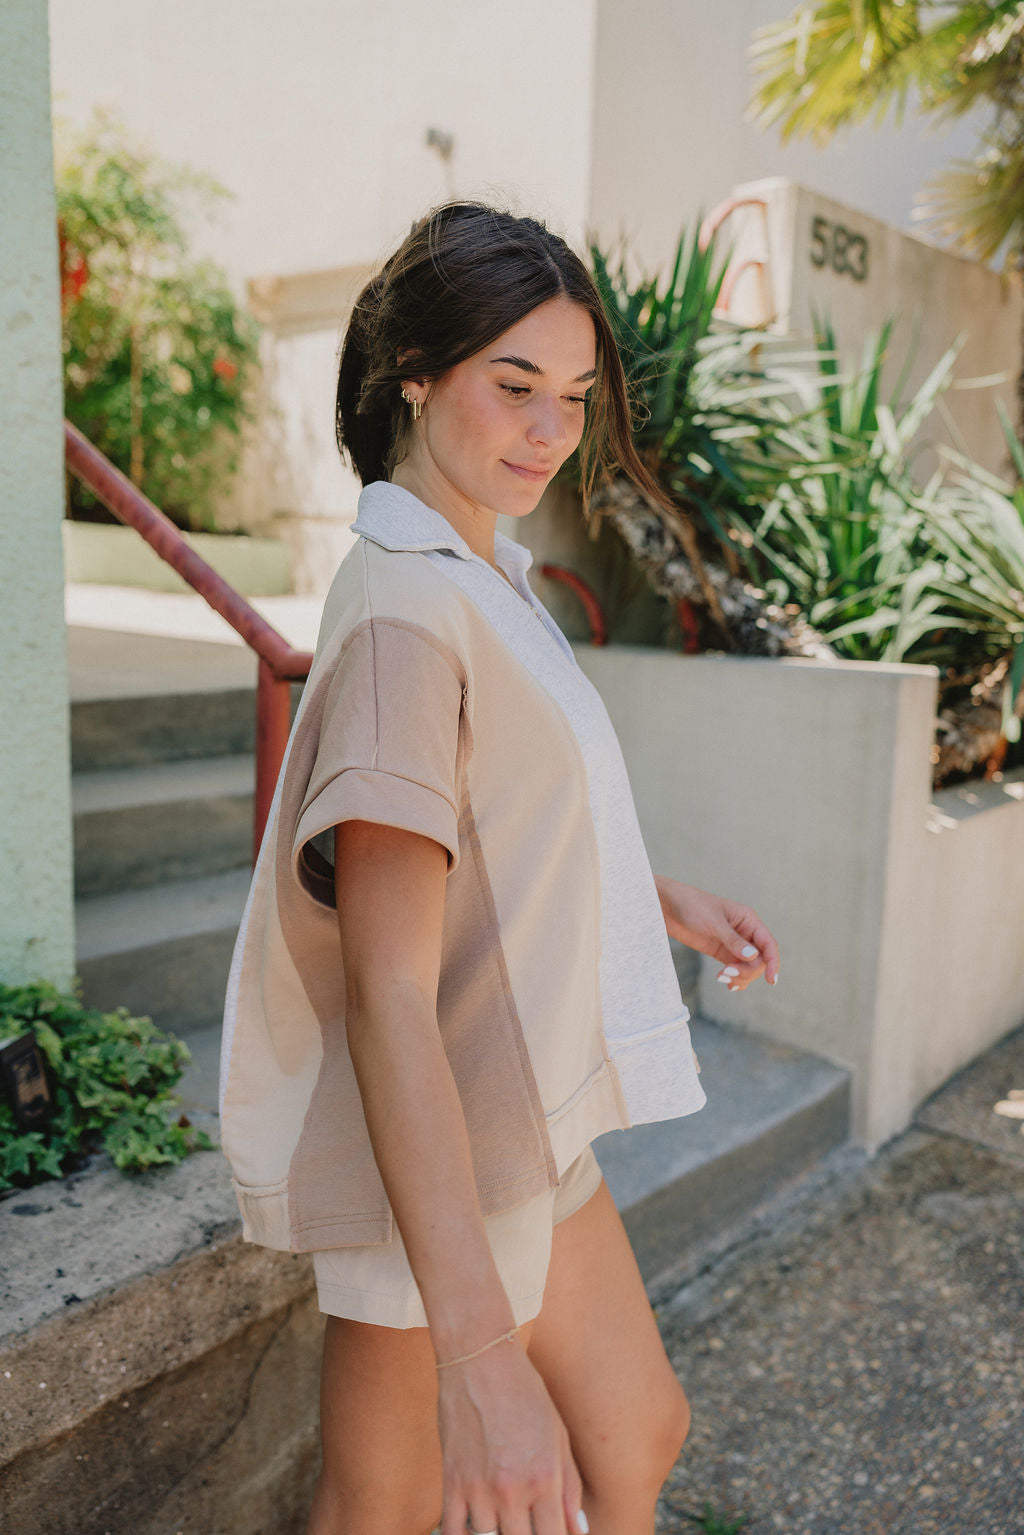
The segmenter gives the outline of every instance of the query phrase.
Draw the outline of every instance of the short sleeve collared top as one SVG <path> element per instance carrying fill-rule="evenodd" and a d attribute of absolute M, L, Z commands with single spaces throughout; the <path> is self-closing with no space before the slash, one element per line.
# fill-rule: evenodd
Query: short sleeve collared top
<path fill-rule="evenodd" d="M 396 825 L 431 837 L 447 849 L 448 869 L 436 1016 L 466 1119 L 482 1212 L 506 1209 L 554 1185 L 583 1148 L 606 1130 L 689 1114 L 705 1103 L 651 867 L 644 847 L 619 743 L 602 700 L 525 577 L 533 555 L 500 532 L 495 535 L 496 570 L 471 550 L 443 516 L 403 488 L 381 480 L 362 489 L 354 531 L 360 536 L 338 570 L 327 599 L 312 668 L 295 720 L 235 948 L 226 998 L 221 1068 L 222 1145 L 232 1168 L 246 1238 L 275 1248 L 306 1250 L 388 1241 L 393 1218 L 375 1162 L 346 1041 L 344 976 L 334 899 L 331 828 L 350 818 Z"/>

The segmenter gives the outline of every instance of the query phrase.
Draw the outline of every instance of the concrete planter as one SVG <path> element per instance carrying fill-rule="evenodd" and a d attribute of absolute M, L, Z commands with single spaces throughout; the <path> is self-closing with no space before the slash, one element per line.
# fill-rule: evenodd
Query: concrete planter
<path fill-rule="evenodd" d="M 932 793 L 930 759 L 937 691 L 937 669 L 918 665 L 681 655 L 636 647 L 579 645 L 575 654 L 606 702 L 623 746 L 642 826 L 655 870 L 754 906 L 776 936 L 781 952 L 780 982 L 733 993 L 713 980 L 720 966 L 702 959 L 700 1012 L 712 1020 L 746 1027 L 825 1056 L 853 1070 L 853 1133 L 871 1150 L 907 1125 L 915 1107 L 943 1081 L 1024 1019 L 1024 769 L 1011 770 L 999 783 L 974 782 Z"/>
<path fill-rule="evenodd" d="M 160 592 L 187 592 L 191 588 L 157 555 L 133 528 L 65 520 L 62 525 L 65 572 L 66 581 L 138 587 Z M 278 539 L 243 535 L 186 533 L 186 541 L 237 590 L 244 596 L 284 595 L 292 590 L 290 559 L 287 547 Z"/>
<path fill-rule="evenodd" d="M 227 1168 L 219 1153 L 204 1152 L 175 1167 L 129 1177 L 101 1167 L 0 1200 L 0 1342 L 0 1503 L 3 1528 L 19 1535 L 158 1535 L 302 1535 L 319 1461 L 318 1385 L 323 1319 L 317 1307 L 310 1259 L 243 1244 Z"/>

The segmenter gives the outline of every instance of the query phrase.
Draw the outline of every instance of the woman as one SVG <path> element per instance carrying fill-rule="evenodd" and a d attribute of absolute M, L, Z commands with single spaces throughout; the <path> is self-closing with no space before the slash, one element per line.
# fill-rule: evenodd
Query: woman
<path fill-rule="evenodd" d="M 623 370 L 595 286 L 578 256 L 540 223 L 473 203 L 447 203 L 423 218 L 358 298 L 341 354 L 337 435 L 362 481 L 354 545 L 333 582 L 235 951 L 225 1017 L 221 1127 L 249 1240 L 313 1254 L 320 1308 L 327 1314 L 321 1390 L 323 1461 L 307 1535 L 427 1535 L 441 1516 L 444 1534 L 651 1535 L 658 1493 L 688 1431 L 688 1404 L 667 1359 L 627 1237 L 589 1145 L 603 1131 L 692 1112 L 704 1104 L 668 943 L 669 934 L 721 960 L 734 989 L 778 974 L 777 944 L 753 910 L 650 871 L 612 724 L 566 640 L 525 581 L 531 555 L 496 529 L 497 514 L 526 517 L 561 464 L 580 446 L 585 492 L 611 463 L 662 499 L 633 446 Z"/>

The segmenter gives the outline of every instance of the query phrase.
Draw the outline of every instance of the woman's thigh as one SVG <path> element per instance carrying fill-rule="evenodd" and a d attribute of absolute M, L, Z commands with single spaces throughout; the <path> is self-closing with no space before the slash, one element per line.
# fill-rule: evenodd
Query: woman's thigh
<path fill-rule="evenodd" d="M 629 1241 L 605 1182 L 584 1206 L 556 1226 L 541 1312 L 519 1332 L 566 1425 L 591 1509 L 615 1509 L 619 1503 L 645 1517 L 637 1505 L 649 1491 L 652 1500 L 677 1453 L 688 1424 L 688 1408 L 665 1352 Z M 321 1417 L 324 1465 L 308 1535 L 370 1531 L 374 1535 L 412 1535 L 429 1530 L 442 1505 L 442 1472 L 437 1420 L 437 1382 L 433 1350 L 427 1328 L 392 1329 L 328 1316 L 321 1379 Z"/>
<path fill-rule="evenodd" d="M 676 1458 L 689 1426 L 689 1407 L 664 1348 L 633 1251 L 606 1183 L 602 1181 L 593 1197 L 572 1216 L 556 1226 L 543 1303 L 528 1349 L 568 1429 L 578 1470 L 593 1501 L 633 1507 L 645 1488 L 655 1497 Z"/>
<path fill-rule="evenodd" d="M 323 1467 L 309 1526 L 309 1535 L 392 1535 L 425 1535 L 440 1517 L 442 1502 L 442 1462 L 437 1417 L 437 1382 L 434 1352 L 427 1328 L 394 1329 L 329 1316 L 326 1321 L 320 1391 Z M 527 1347 L 534 1322 L 525 1322 L 519 1333 Z"/>

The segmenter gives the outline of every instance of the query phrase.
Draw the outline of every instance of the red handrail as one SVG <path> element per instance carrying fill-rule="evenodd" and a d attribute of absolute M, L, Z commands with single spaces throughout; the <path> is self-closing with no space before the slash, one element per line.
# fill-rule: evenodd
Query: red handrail
<path fill-rule="evenodd" d="M 550 563 L 545 563 L 540 566 L 540 575 L 559 582 L 574 591 L 583 606 L 590 629 L 590 644 L 597 646 L 602 646 L 608 643 L 606 622 L 600 602 L 593 590 L 578 574 L 564 567 Z"/>
<path fill-rule="evenodd" d="M 290 683 L 305 680 L 312 666 L 313 653 L 295 650 L 255 609 L 188 544 L 176 526 L 71 423 L 65 420 L 65 456 L 68 469 L 81 479 L 120 521 L 135 528 L 155 552 L 219 613 L 258 656 L 253 862 L 257 857 L 290 731 Z"/>

